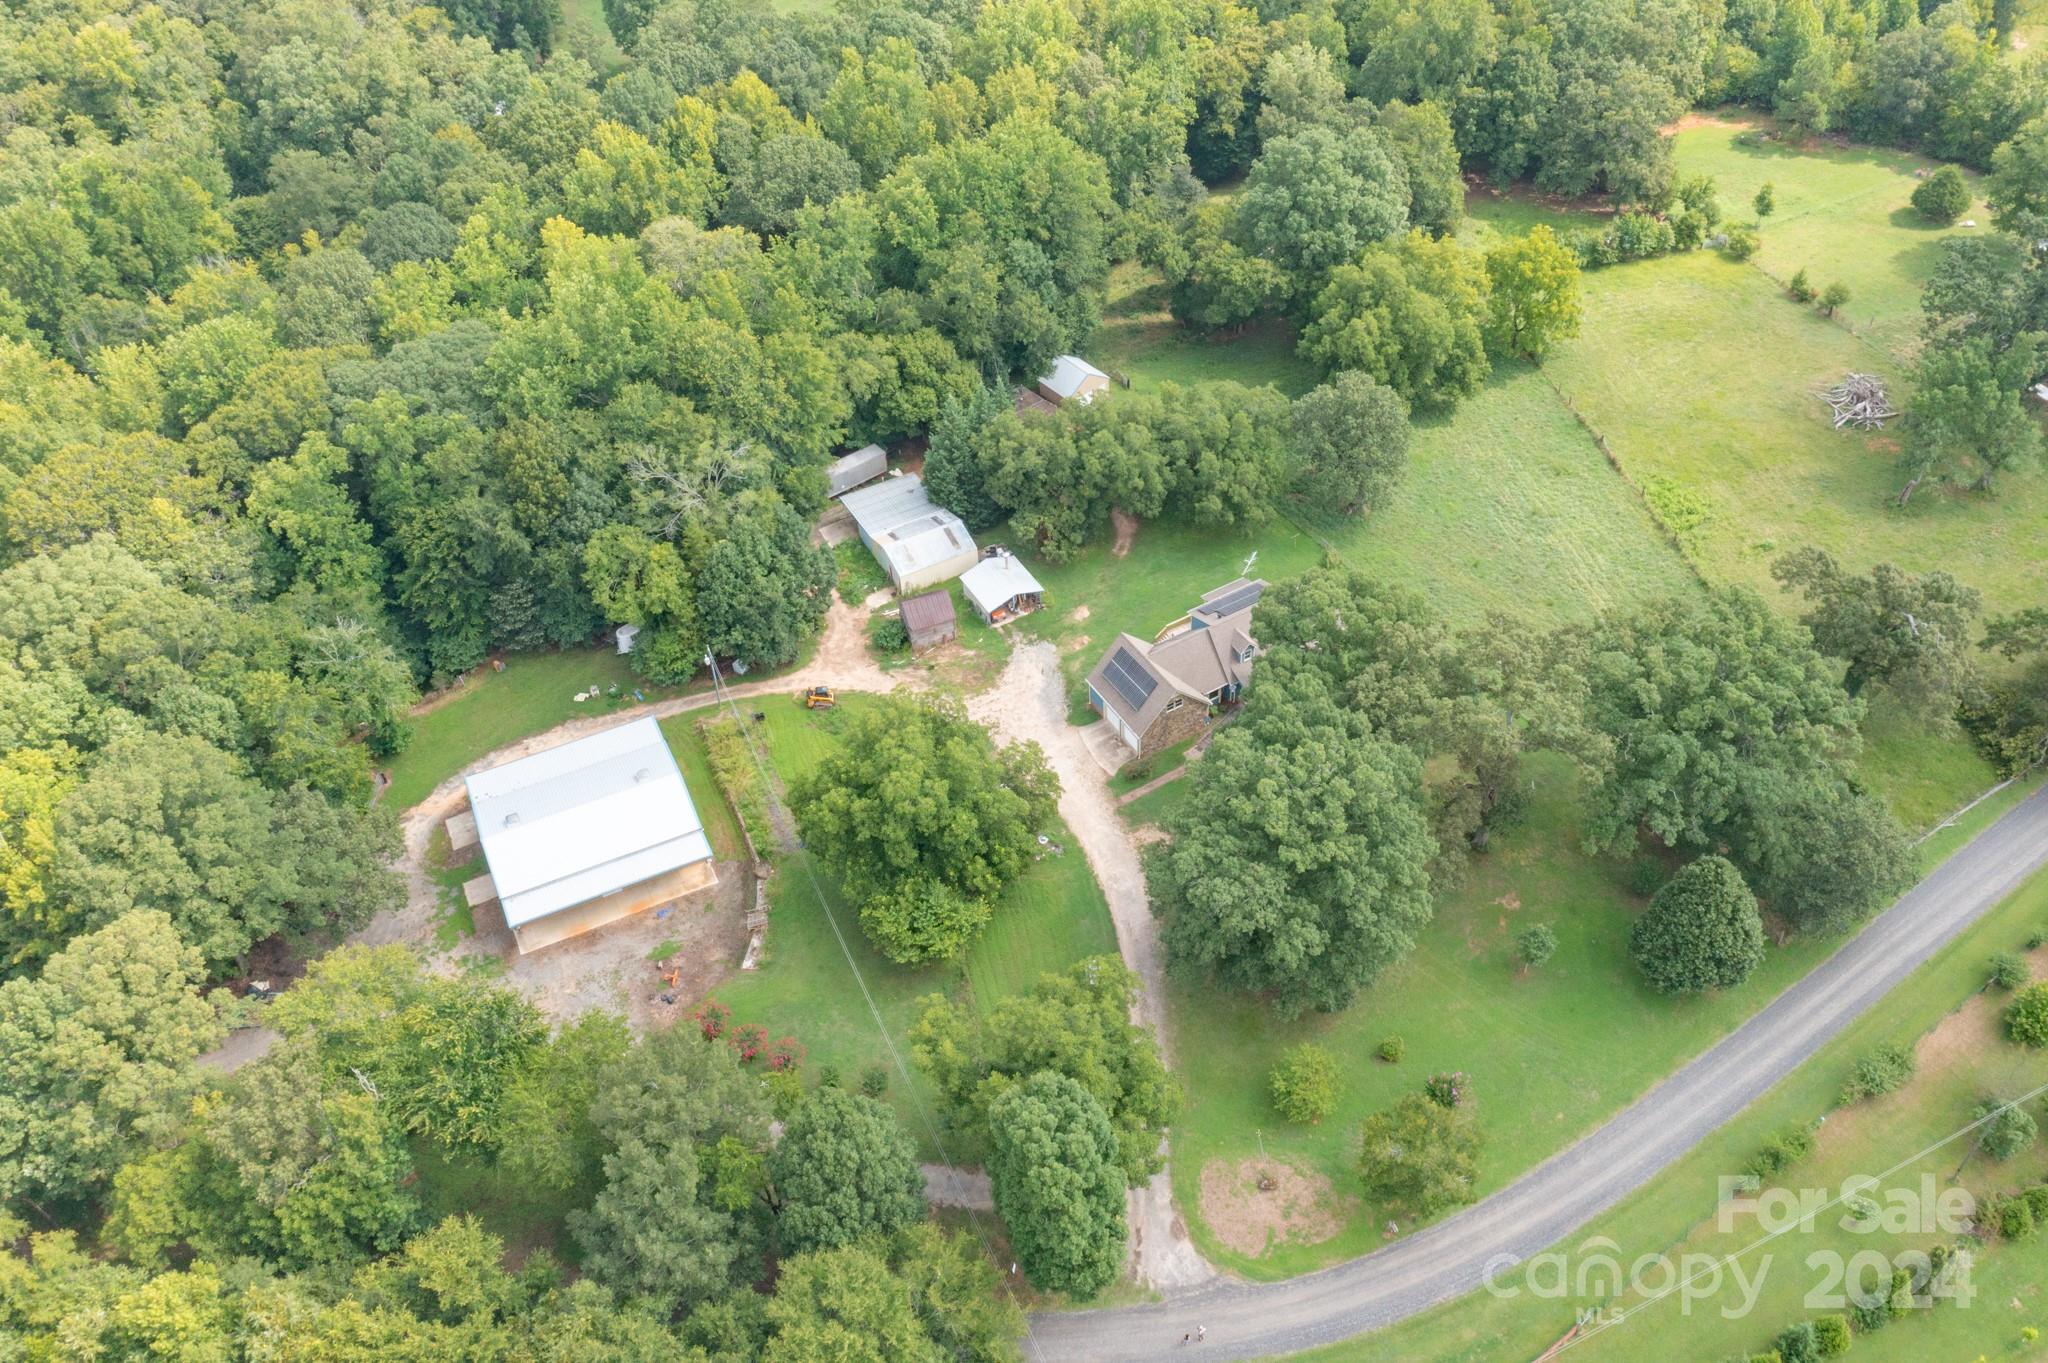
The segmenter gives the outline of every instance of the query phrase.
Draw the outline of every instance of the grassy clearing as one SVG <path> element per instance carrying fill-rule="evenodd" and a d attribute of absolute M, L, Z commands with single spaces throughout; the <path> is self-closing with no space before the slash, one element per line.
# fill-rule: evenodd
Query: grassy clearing
<path fill-rule="evenodd" d="M 1797 145 L 1772 139 L 1769 119 L 1738 117 L 1693 121 L 1674 137 L 1674 156 L 1679 175 L 1710 174 L 1716 181 L 1723 210 L 1732 220 L 1755 221 L 1752 201 L 1760 185 L 1771 182 L 1777 206 L 1761 223 L 1761 247 L 1751 263 L 1782 285 L 1804 267 L 1816 289 L 1836 280 L 1848 286 L 1853 296 L 1840 315 L 1842 323 L 1901 361 L 1918 350 L 1919 293 L 1938 260 L 1941 240 L 1988 231 L 1981 204 L 1961 216 L 1981 223 L 1977 229 L 1929 224 L 1909 203 L 1919 176 L 1943 163 L 1910 153 L 1861 145 Z"/>
<path fill-rule="evenodd" d="M 1572 1238 L 1573 1246 L 1603 1235 L 1618 1245 L 1621 1262 L 1678 1246 L 1712 1215 L 1718 1203 L 1717 1179 L 1739 1169 L 1769 1135 L 1792 1121 L 1810 1121 L 1830 1109 L 1853 1062 L 1882 1043 L 1914 1041 L 1979 991 L 1990 951 L 2020 945 L 2031 931 L 2048 924 L 2048 875 L 2038 875 L 1957 941 L 1935 955 L 1870 1014 L 1646 1188 Z M 1395 1357 L 1407 1363 L 1496 1363 L 1500 1358 L 1536 1357 L 1568 1328 L 1576 1303 L 1540 1300 L 1526 1293 L 1510 1298 L 1474 1293 L 1386 1331 L 1297 1357 L 1304 1363 L 1358 1363 Z M 1938 1310 L 1858 1341 L 1853 1356 L 1859 1359 L 1973 1358 L 1982 1350 L 2000 1357 L 2023 1323 L 2043 1324 L 2039 1285 L 2047 1258 L 2038 1239 L 2016 1249 L 1996 1248 L 1979 1261 L 1987 1291 L 1970 1311 Z M 1641 1358 L 1645 1344 L 1654 1341 L 1656 1357 L 1683 1363 L 1710 1363 L 1728 1355 L 1734 1335 L 1676 1315 L 1677 1301 L 1667 1301 L 1571 1352 L 1595 1359 Z M 1920 1117 L 1903 1115 L 1897 1125 L 1878 1122 L 1841 1163 L 1876 1174 L 1922 1148 Z M 1812 1312 L 1773 1301 L 1738 1336 L 1745 1353 L 1789 1321 Z M 1778 1273 L 1801 1294 L 1812 1284 L 1804 1269 L 1805 1237 L 1791 1237 L 1777 1248 Z M 1998 1045 L 1958 1059 L 2003 1067 L 2013 1056 Z M 1925 1119 L 1937 1123 L 1953 1116 L 1946 1099 L 1933 1092 Z M 2028 1284 L 2017 1314 L 1994 1284 Z M 1932 1164 L 1938 1178 L 1954 1168 L 1958 1154 Z M 2035 1084 L 2048 1078 L 2048 1065 L 2034 1052 Z M 1923 1058 L 1921 1070 L 1938 1074 L 1945 1068 Z M 1521 1286 L 1519 1275 L 1505 1274 L 1502 1283 Z M 1917 1166 L 1899 1176 L 1917 1180 Z M 1792 1172 L 1804 1183 L 1806 1167 Z"/>
<path fill-rule="evenodd" d="M 875 592 L 889 587 L 889 579 L 873 553 L 856 537 L 834 546 L 833 553 L 838 569 L 836 588 L 842 601 L 858 605 Z"/>
<path fill-rule="evenodd" d="M 1389 971 L 1342 1014 L 1282 1023 L 1260 1003 L 1199 988 L 1177 988 L 1173 998 L 1175 1048 L 1191 1098 L 1190 1112 L 1175 1132 L 1175 1192 L 1184 1210 L 1200 1207 L 1200 1170 L 1209 1159 L 1241 1160 L 1263 1151 L 1307 1165 L 1346 1192 L 1356 1187 L 1353 1165 L 1358 1123 L 1439 1071 L 1462 1070 L 1471 1077 L 1486 1143 L 1479 1166 L 1482 1193 L 1503 1186 L 1640 1096 L 1683 1059 L 1707 1047 L 1833 950 L 1836 942 L 1800 940 L 1774 951 L 1743 987 L 1710 997 L 1672 1000 L 1647 989 L 1627 954 L 1627 931 L 1645 901 L 1627 892 L 1628 863 L 1580 854 L 1575 778 L 1565 761 L 1545 756 L 1530 763 L 1534 786 L 1528 820 L 1474 866 L 1464 886 L 1438 898 L 1436 913 L 1411 956 Z M 1329 1047 L 1344 1066 L 1344 1093 L 1334 1117 L 1315 1127 L 1289 1126 L 1271 1108 L 1266 1078 L 1283 1049 L 1305 1038 Z M 1199 1217 L 1189 1217 L 1204 1251 L 1232 1270 L 1263 1280 L 1299 1273 L 1374 1249 L 1390 1210 L 1365 1204 L 1336 1236 L 1319 1244 L 1286 1246 L 1255 1260 L 1226 1251 Z M 1511 956 L 1514 935 L 1539 922 L 1554 927 L 1559 951 L 1540 971 L 1522 971 Z M 1394 1035 L 1406 1042 L 1405 1059 L 1393 1066 L 1375 1058 L 1379 1041 Z"/>
<path fill-rule="evenodd" d="M 1091 357 L 1107 370 L 1128 378 L 1134 391 L 1155 391 L 1163 380 L 1182 384 L 1231 380 L 1254 386 L 1270 383 L 1292 397 L 1308 390 L 1318 381 L 1313 368 L 1294 354 L 1295 336 L 1292 327 L 1280 321 L 1262 323 L 1238 334 L 1210 339 L 1182 328 L 1167 311 L 1167 285 L 1154 271 L 1125 262 L 1112 270 L 1104 319 L 1091 346 Z"/>
<path fill-rule="evenodd" d="M 613 37 L 604 15 L 602 0 L 561 0 L 563 33 L 560 46 L 587 59 L 601 76 L 619 70 L 625 63 L 625 55 Z"/>
<path fill-rule="evenodd" d="M 463 884 L 486 870 L 476 848 L 460 859 L 455 859 L 444 826 L 436 826 L 430 835 L 426 861 L 428 876 L 436 887 L 436 906 L 434 916 L 434 936 L 437 947 L 443 951 L 453 950 L 463 939 L 475 934 L 474 913 L 463 891 Z"/>
<path fill-rule="evenodd" d="M 1659 479 L 1704 501 L 1708 515 L 1693 539 L 1692 556 L 1709 579 L 1738 581 L 1776 596 L 1768 566 L 1779 554 L 1803 544 L 1818 544 L 1858 570 L 1888 560 L 1914 572 L 1943 568 L 1983 592 L 1987 610 L 2007 610 L 2048 598 L 2048 559 L 2037 551 L 2048 532 L 2048 480 L 2034 473 L 2005 478 L 1996 496 L 1926 490 L 1899 511 L 1892 434 L 1835 432 L 1814 393 L 1853 368 L 1898 373 L 1877 351 L 1807 308 L 1794 306 L 1763 274 L 1706 252 L 1594 271 L 1585 277 L 1586 314 L 1581 336 L 1562 347 L 1543 372 L 1608 440 L 1623 469 L 1641 486 Z"/>
<path fill-rule="evenodd" d="M 1193 789 L 1191 773 L 1133 801 L 1121 811 L 1126 823 L 1134 827 L 1149 825 L 1166 826 L 1186 803 Z"/>
<path fill-rule="evenodd" d="M 1638 497 L 1613 471 L 1583 428 L 1560 406 L 1539 371 L 1523 366 L 1502 366 L 1482 391 L 1446 416 L 1426 415 L 1418 421 L 1409 475 L 1387 508 L 1361 521 L 1319 524 L 1343 561 L 1424 593 L 1458 624 L 1472 624 L 1496 610 L 1545 624 L 1586 619 L 1602 610 L 1697 588 L 1683 561 L 1656 528 Z"/>
<path fill-rule="evenodd" d="M 1116 944 L 1106 904 L 1069 830 L 1056 820 L 1044 832 L 1064 853 L 1047 855 L 1004 895 L 988 928 L 961 961 L 918 968 L 894 966 L 869 947 L 854 912 L 805 852 L 777 858 L 765 965 L 733 980 L 718 992 L 739 1020 L 764 1023 L 774 1034 L 793 1034 L 808 1047 L 810 1068 L 832 1065 L 849 1085 L 876 1064 L 893 1069 L 888 1097 L 928 1158 L 945 1157 L 931 1133 L 931 1094 L 919 1079 L 906 1090 L 866 999 L 871 997 L 888 1039 L 909 1062 L 902 1038 L 919 1013 L 918 1000 L 935 993 L 963 999 L 984 1010 L 1035 982 L 1039 975 L 1091 955 L 1114 953 Z M 809 712 L 779 699 L 766 705 L 756 730 L 764 739 L 775 771 L 785 783 L 811 769 L 840 742 L 851 717 L 876 702 L 872 696 L 849 695 L 834 712 Z M 703 759 L 701 738 L 693 727 L 667 731 L 686 772 Z M 829 904 L 846 939 L 843 951 L 824 907 Z"/>
<path fill-rule="evenodd" d="M 633 673 L 629 661 L 608 646 L 581 650 L 510 655 L 503 672 L 492 671 L 487 664 L 473 671 L 467 681 L 414 718 L 412 743 L 385 767 L 392 781 L 381 799 L 401 811 L 420 801 L 445 779 L 498 748 L 575 718 L 631 706 L 636 688 L 651 700 L 679 694 L 693 688 L 654 688 Z M 594 700 L 576 703 L 574 694 L 594 686 L 602 693 Z"/>

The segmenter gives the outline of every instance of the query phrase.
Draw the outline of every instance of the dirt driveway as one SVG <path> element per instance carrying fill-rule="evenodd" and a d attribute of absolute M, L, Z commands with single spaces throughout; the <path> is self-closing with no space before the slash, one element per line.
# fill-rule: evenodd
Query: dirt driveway
<path fill-rule="evenodd" d="M 1000 741 L 1038 740 L 1062 783 L 1059 811 L 1082 848 L 1108 902 L 1123 957 L 1141 982 L 1134 1008 L 1135 1020 L 1153 1028 L 1170 1065 L 1172 1039 L 1165 1025 L 1163 956 L 1139 854 L 1140 844 L 1120 816 L 1086 732 L 1067 723 L 1066 689 L 1056 649 L 1049 642 L 1020 643 L 996 686 L 967 702 L 971 717 L 987 725 Z M 1133 1234 L 1133 1270 L 1142 1282 L 1159 1290 L 1188 1288 L 1210 1281 L 1217 1274 L 1195 1248 L 1173 1206 L 1169 1173 L 1163 1169 L 1146 1186 L 1131 1191 L 1129 1212 Z"/>

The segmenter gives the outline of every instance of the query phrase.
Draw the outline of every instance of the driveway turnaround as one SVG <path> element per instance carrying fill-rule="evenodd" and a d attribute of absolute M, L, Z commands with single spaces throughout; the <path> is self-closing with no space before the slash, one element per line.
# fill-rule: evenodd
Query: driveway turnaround
<path fill-rule="evenodd" d="M 2048 860 L 2048 787 L 2036 792 L 1966 845 L 1815 969 L 1728 1036 L 1601 1127 L 1506 1188 L 1433 1226 L 1359 1259 L 1284 1282 L 1259 1285 L 1222 1281 L 1142 1307 L 1036 1316 L 1026 1346 L 1027 1357 L 1047 1363 L 1139 1363 L 1174 1356 L 1184 1332 L 1199 1326 L 1207 1331 L 1196 1358 L 1217 1360 L 1262 1358 L 1328 1344 L 1396 1322 L 1482 1286 L 1490 1265 L 1526 1258 L 1555 1244 L 1645 1184 L 1803 1063 Z"/>

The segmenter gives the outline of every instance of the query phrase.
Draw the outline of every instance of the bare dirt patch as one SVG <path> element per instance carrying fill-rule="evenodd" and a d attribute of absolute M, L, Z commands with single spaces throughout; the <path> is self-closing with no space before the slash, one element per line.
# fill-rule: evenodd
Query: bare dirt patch
<path fill-rule="evenodd" d="M 1111 515 L 1114 531 L 1114 539 L 1111 553 L 1116 557 L 1124 557 L 1130 552 L 1140 525 L 1138 520 L 1119 509 L 1113 509 Z"/>
<path fill-rule="evenodd" d="M 1957 1066 L 1967 1066 L 2002 1044 L 2000 1020 L 2004 997 L 1980 993 L 1946 1016 L 1915 1044 L 1915 1077 L 1895 1092 L 1832 1110 L 1818 1132 L 1816 1141 L 1822 1148 L 1859 1138 L 1859 1133 L 1871 1123 L 1886 1124 L 1899 1112 L 1911 1110 L 1923 1100 L 1920 1092 L 1928 1075 L 1948 1072 Z"/>
<path fill-rule="evenodd" d="M 1069 615 L 1069 619 L 1076 622 L 1082 622 L 1090 618 L 1091 610 L 1087 604 L 1083 604 L 1076 607 Z"/>
<path fill-rule="evenodd" d="M 1330 1238 L 1341 1229 L 1355 1199 L 1338 1195 L 1327 1177 L 1292 1160 L 1272 1158 L 1234 1161 L 1212 1160 L 1204 1165 L 1200 1177 L 1201 1217 L 1227 1249 L 1249 1256 L 1260 1256 L 1285 1243 L 1314 1244 Z"/>
<path fill-rule="evenodd" d="M 742 863 L 719 863 L 719 884 L 662 908 L 648 911 L 525 955 L 519 954 L 496 902 L 476 910 L 476 932 L 451 953 L 431 959 L 440 969 L 476 969 L 476 958 L 496 958 L 506 982 L 553 1020 L 567 1021 L 595 1009 L 622 1013 L 636 1031 L 671 1022 L 733 974 L 746 947 L 745 906 L 749 878 Z M 668 983 L 667 971 L 675 970 L 675 984 Z"/>

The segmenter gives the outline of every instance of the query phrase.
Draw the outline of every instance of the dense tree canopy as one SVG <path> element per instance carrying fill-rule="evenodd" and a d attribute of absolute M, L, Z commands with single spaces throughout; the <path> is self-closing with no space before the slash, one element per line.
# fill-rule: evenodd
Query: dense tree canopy
<path fill-rule="evenodd" d="M 1601 621 L 1585 639 L 1587 763 L 1591 776 L 1588 842 L 1599 849 L 1627 850 L 1644 831 L 1672 845 L 1711 851 L 1721 847 L 1771 906 L 1802 927 L 1830 931 L 1877 907 L 1911 874 L 1902 831 L 1876 798 L 1857 787 L 1846 764 L 1855 749 L 1862 706 L 1844 690 L 1801 626 L 1782 620 L 1756 595 L 1740 589 L 1718 589 L 1699 602 L 1668 601 Z"/>
<path fill-rule="evenodd" d="M 1116 1130 L 1121 1166 L 1132 1183 L 1140 1181 L 1162 1168 L 1161 1143 L 1182 1102 L 1178 1084 L 1167 1072 L 1152 1032 L 1129 1021 L 1138 980 L 1118 958 L 1100 957 L 1083 960 L 1061 974 L 1044 976 L 1030 991 L 1003 999 L 979 1022 L 962 1007 L 937 996 L 929 999 L 910 1036 L 915 1061 L 940 1092 L 951 1127 L 965 1135 L 974 1149 L 987 1149 L 993 1142 L 992 1109 L 1005 1092 L 1035 1072 L 1052 1071 L 1076 1081 L 1095 1099 Z"/>
<path fill-rule="evenodd" d="M 807 847 L 859 907 L 862 924 L 884 953 L 903 963 L 951 957 L 964 950 L 993 911 L 994 897 L 1025 870 L 1041 825 L 1051 816 L 1059 787 L 1035 742 L 997 748 L 986 731 L 948 703 L 888 700 L 857 716 L 845 743 L 791 789 L 792 806 Z"/>
<path fill-rule="evenodd" d="M 1041 1070 L 1009 1088 L 992 1104 L 990 1123 L 993 1136 L 988 1164 L 997 1211 L 1002 1217 L 1023 1270 L 1035 1286 L 1086 1300 L 1116 1279 L 1125 1257 L 1125 1178 L 1118 1161 L 1116 1138 L 1101 1107 L 1080 1084 L 1062 1074 Z"/>
<path fill-rule="evenodd" d="M 922 1220 L 925 1210 L 923 1181 L 913 1149 L 888 1109 L 869 1098 L 826 1087 L 807 1099 L 787 1125 L 768 1163 L 777 1209 L 776 1235 L 784 1254 L 843 1247 L 870 1235 L 891 1233 Z"/>
<path fill-rule="evenodd" d="M 1823 550 L 1810 547 L 1781 557 L 1773 566 L 1773 576 L 1805 598 L 1810 606 L 1803 619 L 1819 651 L 1848 661 L 1844 687 L 1854 696 L 1872 681 L 1883 683 L 1940 718 L 1945 718 L 1972 677 L 1972 626 L 1980 604 L 1977 593 L 1940 570 L 1915 577 L 1886 562 L 1859 576 L 1850 574 Z"/>
<path fill-rule="evenodd" d="M 1188 779 L 1195 784 L 1172 844 L 1159 862 L 1165 946 L 1175 967 L 1197 975 L 1211 973 L 1228 986 L 1266 995 L 1285 1013 L 1342 1007 L 1379 971 L 1406 953 L 1431 912 L 1427 864 L 1435 851 L 1423 806 L 1420 763 L 1410 751 L 1374 733 L 1368 717 L 1340 702 L 1319 675 L 1277 676 L 1269 665 L 1255 680 L 1244 716 L 1218 736 Z M 1258 791 L 1256 808 L 1246 810 L 1245 791 Z"/>

